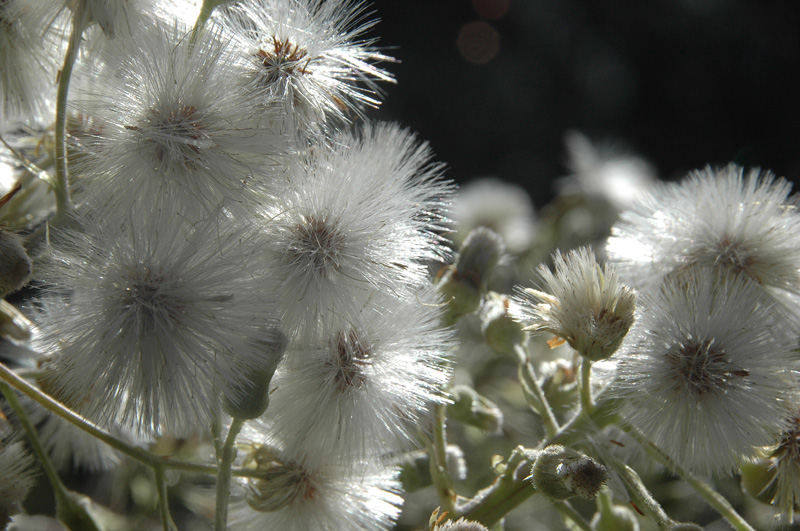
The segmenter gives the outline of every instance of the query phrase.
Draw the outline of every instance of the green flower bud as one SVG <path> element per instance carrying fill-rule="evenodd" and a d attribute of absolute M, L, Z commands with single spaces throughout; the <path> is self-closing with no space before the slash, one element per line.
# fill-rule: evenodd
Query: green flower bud
<path fill-rule="evenodd" d="M 570 448 L 559 445 L 553 445 L 544 449 L 537 457 L 532 468 L 532 480 L 536 489 L 544 495 L 554 500 L 565 500 L 572 497 L 577 496 L 587 499 L 593 499 L 608 479 L 609 475 L 605 467 L 587 456 Z"/>
<path fill-rule="evenodd" d="M 278 331 L 274 338 L 270 341 L 266 340 L 260 342 L 264 348 L 264 355 L 261 363 L 257 368 L 249 367 L 242 376 L 235 391 L 225 393 L 223 397 L 223 406 L 226 412 L 232 417 L 247 420 L 259 417 L 266 411 L 269 403 L 269 385 L 286 348 L 288 341 L 285 335 Z"/>
<path fill-rule="evenodd" d="M 0 296 L 11 293 L 26 285 L 30 277 L 32 270 L 32 263 L 23 245 L 20 237 L 15 234 L 5 231 L 0 230 Z"/>
<path fill-rule="evenodd" d="M 479 312 L 481 319 L 483 334 L 488 345 L 496 352 L 503 354 L 513 353 L 515 347 L 525 341 L 525 334 L 522 324 L 512 318 L 510 310 L 512 304 L 514 304 L 508 296 L 489 291 L 481 306 Z"/>
<path fill-rule="evenodd" d="M 451 389 L 452 404 L 448 406 L 447 411 L 449 417 L 460 422 L 479 428 L 490 433 L 498 433 L 502 431 L 503 419 L 503 413 L 495 404 L 466 385 L 456 385 Z"/>
<path fill-rule="evenodd" d="M 400 472 L 399 477 L 404 492 L 412 492 L 433 484 L 430 472 L 430 453 L 424 449 L 412 452 L 406 453 L 399 463 Z M 466 464 L 463 451 L 458 445 L 448 444 L 446 448 L 446 459 L 449 471 L 456 480 L 466 480 Z"/>
<path fill-rule="evenodd" d="M 501 238 L 491 230 L 484 227 L 479 227 L 471 232 L 464 241 L 455 263 L 445 270 L 437 286 L 449 302 L 448 313 L 446 320 L 446 324 L 452 324 L 461 316 L 474 312 L 478 309 L 487 285 L 497 265 L 500 261 L 504 253 L 504 244 Z"/>
<path fill-rule="evenodd" d="M 600 493 L 597 499 L 598 511 L 594 516 L 591 522 L 592 529 L 596 531 L 639 531 L 639 524 L 633 511 L 628 506 L 620 505 L 614 505 L 607 489 L 603 489 Z"/>

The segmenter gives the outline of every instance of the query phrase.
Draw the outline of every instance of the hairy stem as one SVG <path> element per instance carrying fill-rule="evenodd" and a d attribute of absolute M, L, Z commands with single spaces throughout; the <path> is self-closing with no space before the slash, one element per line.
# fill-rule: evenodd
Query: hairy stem
<path fill-rule="evenodd" d="M 519 375 L 523 389 L 526 394 L 532 393 L 535 398 L 541 405 L 542 411 L 537 411 L 541 416 L 544 423 L 545 433 L 548 438 L 553 436 L 559 431 L 560 427 L 545 395 L 537 379 L 532 365 L 528 358 L 527 350 L 520 344 L 516 344 L 515 349 L 518 358 L 519 370 Z"/>
<path fill-rule="evenodd" d="M 591 412 L 594 407 L 594 403 L 591 388 L 591 368 L 592 362 L 588 359 L 582 356 L 581 361 L 580 390 L 580 395 L 581 409 L 587 412 Z"/>
<path fill-rule="evenodd" d="M 453 480 L 448 468 L 446 450 L 447 445 L 445 428 L 446 420 L 446 406 L 442 404 L 435 404 L 434 409 L 434 416 L 433 439 L 429 449 L 430 453 L 430 471 L 439 499 L 442 511 L 454 516 L 456 493 Z"/>
<path fill-rule="evenodd" d="M 178 531 L 177 527 L 172 518 L 169 509 L 166 479 L 165 474 L 165 470 L 163 466 L 153 466 L 154 470 L 159 502 L 161 521 L 163 531 Z"/>
<path fill-rule="evenodd" d="M 616 425 L 636 440 L 653 459 L 665 466 L 668 470 L 672 471 L 689 483 L 698 494 L 722 516 L 733 528 L 739 531 L 754 531 L 751 525 L 740 515 L 736 511 L 728 501 L 708 483 L 698 478 L 675 461 L 662 450 L 649 441 L 639 430 L 624 422 L 620 422 Z"/>
<path fill-rule="evenodd" d="M 56 202 L 56 214 L 53 220 L 54 224 L 62 222 L 71 208 L 68 167 L 68 157 L 66 137 L 66 128 L 67 106 L 69 88 L 73 67 L 77 57 L 83 32 L 86 25 L 86 14 L 80 2 L 73 15 L 72 28 L 67 50 L 58 83 L 56 104 L 55 147 L 56 152 L 55 157 L 56 177 L 53 189 Z"/>
<path fill-rule="evenodd" d="M 236 455 L 235 442 L 238 435 L 245 423 L 245 419 L 234 418 L 231 423 L 221 454 L 217 456 L 219 461 L 216 485 L 216 497 L 215 520 L 214 531 L 225 531 L 227 528 L 228 504 L 230 493 L 231 470 L 233 461 Z"/>
<path fill-rule="evenodd" d="M 44 450 L 41 444 L 36 430 L 14 392 L 8 384 L 0 382 L 0 390 L 15 414 L 27 436 L 32 449 L 48 479 L 53 490 L 56 502 L 56 515 L 58 519 L 66 524 L 72 529 L 82 529 L 88 531 L 98 531 L 97 527 L 93 520 L 84 507 L 70 493 L 61 480 L 49 456 Z"/>

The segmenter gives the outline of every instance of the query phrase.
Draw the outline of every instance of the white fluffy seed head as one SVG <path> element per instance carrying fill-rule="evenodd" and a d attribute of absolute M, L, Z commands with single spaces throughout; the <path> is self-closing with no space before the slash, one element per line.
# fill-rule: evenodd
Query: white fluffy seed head
<path fill-rule="evenodd" d="M 4 0 L 0 5 L 0 126 L 13 121 L 48 122 L 54 117 L 55 105 L 56 73 L 61 63 L 66 46 L 57 28 L 66 25 L 65 13 L 59 13 L 59 3 L 46 0 Z"/>
<path fill-rule="evenodd" d="M 218 404 L 218 390 L 235 397 L 243 375 L 257 367 L 263 354 L 258 346 L 266 341 L 274 309 L 265 282 L 254 273 L 253 251 L 245 232 L 228 220 L 192 224 L 174 214 L 134 209 L 126 220 L 106 220 L 106 224 L 84 223 L 83 230 L 62 235 L 55 247 L 55 255 L 44 273 L 53 287 L 39 321 L 44 351 L 53 353 L 48 383 L 59 398 L 95 420 L 116 423 L 145 434 L 168 433 L 178 436 L 191 434 L 208 426 Z"/>
<path fill-rule="evenodd" d="M 195 42 L 190 40 L 187 27 L 176 25 L 171 28 L 156 24 L 142 28 L 132 36 L 121 36 L 98 51 L 99 59 L 77 73 L 89 79 L 73 100 L 73 109 L 90 125 L 81 132 L 80 157 L 76 158 L 75 171 L 86 178 L 88 186 L 97 197 L 95 208 L 108 212 L 124 209 L 135 197 L 185 212 L 212 212 L 224 200 L 228 209 L 242 209 L 257 199 L 256 190 L 268 183 L 270 173 L 286 148 L 283 136 L 255 126 L 253 119 L 255 108 L 249 98 L 231 84 L 232 73 L 228 44 L 217 27 L 206 28 Z"/>
<path fill-rule="evenodd" d="M 787 198 L 792 186 L 789 182 L 768 172 L 763 173 L 756 169 L 747 172 L 742 168 L 732 164 L 717 170 L 710 167 L 692 172 L 680 183 L 660 184 L 622 215 L 620 221 L 614 226 L 607 245 L 608 261 L 617 267 L 622 277 L 636 288 L 643 288 L 655 284 L 666 275 L 695 267 L 710 266 L 723 270 L 728 274 L 749 279 L 797 313 L 797 299 L 800 295 L 800 214 L 796 202 Z"/>
<path fill-rule="evenodd" d="M 295 122 L 303 133 L 313 133 L 325 128 L 326 123 L 347 121 L 350 112 L 358 112 L 363 105 L 375 106 L 379 104 L 376 81 L 393 81 L 393 77 L 375 64 L 392 59 L 376 51 L 371 40 L 362 37 L 374 25 L 374 21 L 365 20 L 365 6 L 360 0 L 291 0 L 280 2 L 249 0 L 221 10 L 217 18 L 235 38 L 239 63 L 248 89 L 265 105 L 280 105 L 289 120 Z"/>
<path fill-rule="evenodd" d="M 381 455 L 413 446 L 420 420 L 426 416 L 429 404 L 446 402 L 443 390 L 451 377 L 446 359 L 453 344 L 452 331 L 441 328 L 442 306 L 432 287 L 420 291 L 413 303 L 397 301 L 388 296 L 375 296 L 370 305 L 364 307 L 361 318 L 347 326 L 331 332 L 327 339 L 316 345 L 295 343 L 293 352 L 286 354 L 293 359 L 282 366 L 276 375 L 267 417 L 271 432 L 286 442 L 294 459 L 312 466 L 327 462 L 377 459 Z"/>
<path fill-rule="evenodd" d="M 36 482 L 36 476 L 38 471 L 35 459 L 26 450 L 23 442 L 15 442 L 5 439 L 0 441 L 0 525 L 5 525 L 10 515 L 21 512 L 21 505 Z"/>
<path fill-rule="evenodd" d="M 773 446 L 769 455 L 769 471 L 772 478 L 759 494 L 766 494 L 771 504 L 775 506 L 778 511 L 777 517 L 783 524 L 790 524 L 796 521 L 797 515 L 800 508 L 800 485 L 797 480 L 800 475 L 800 416 L 795 405 L 792 412 L 785 415 L 777 440 L 777 445 Z"/>
<path fill-rule="evenodd" d="M 409 300 L 415 288 L 427 281 L 426 262 L 437 258 L 445 251 L 438 233 L 442 228 L 444 207 L 451 193 L 451 184 L 441 179 L 441 166 L 431 163 L 428 145 L 418 143 L 414 136 L 394 125 L 364 126 L 360 135 L 342 133 L 334 137 L 331 147 L 320 146 L 312 149 L 291 168 L 284 188 L 264 213 L 264 247 L 274 273 L 279 280 L 283 322 L 291 333 L 309 335 L 324 333 L 356 320 L 364 303 L 377 291 L 390 293 L 401 300 Z"/>
<path fill-rule="evenodd" d="M 600 267 L 591 249 L 581 247 L 566 254 L 554 253 L 555 273 L 542 264 L 538 270 L 542 280 L 541 290 L 519 288 L 517 298 L 522 322 L 527 324 L 530 330 L 551 333 L 566 341 L 583 356 L 593 361 L 606 359 L 615 353 L 633 322 L 635 303 L 635 292 L 622 282 L 614 269 L 606 264 Z"/>
<path fill-rule="evenodd" d="M 797 368 L 795 349 L 796 336 L 776 318 L 779 309 L 754 284 L 740 278 L 731 280 L 710 268 L 701 268 L 686 276 L 670 277 L 658 290 L 640 293 L 638 318 L 618 354 L 618 380 L 613 384 L 616 394 L 623 398 L 622 413 L 626 420 L 640 429 L 653 442 L 675 458 L 680 465 L 700 475 L 731 473 L 743 457 L 754 457 L 756 447 L 768 444 L 782 411 L 782 402 L 789 398 L 796 384 L 793 374 Z"/>

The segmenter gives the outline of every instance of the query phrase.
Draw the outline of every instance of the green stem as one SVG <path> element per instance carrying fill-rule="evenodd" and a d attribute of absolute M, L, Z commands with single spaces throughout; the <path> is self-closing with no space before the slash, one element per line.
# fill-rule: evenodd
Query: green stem
<path fill-rule="evenodd" d="M 443 512 L 447 512 L 451 516 L 455 514 L 455 500 L 457 495 L 455 490 L 454 481 L 449 471 L 446 452 L 446 406 L 442 404 L 435 404 L 434 409 L 433 439 L 429 450 L 431 455 L 430 464 L 430 473 L 439 498 L 439 502 Z"/>
<path fill-rule="evenodd" d="M 639 430 L 624 422 L 620 422 L 616 425 L 636 440 L 651 457 L 682 478 L 690 484 L 697 493 L 723 517 L 733 528 L 739 531 L 754 531 L 751 525 L 740 515 L 736 511 L 728 501 L 709 484 L 695 476 L 676 462 L 662 450 L 649 441 Z"/>
<path fill-rule="evenodd" d="M 606 463 L 612 465 L 625 485 L 628 492 L 636 508 L 647 515 L 652 518 L 660 529 L 667 529 L 675 523 L 667 514 L 645 486 L 638 473 L 629 466 L 615 458 L 610 457 L 606 459 Z"/>
<path fill-rule="evenodd" d="M 159 502 L 162 527 L 163 531 L 178 531 L 177 527 L 172 518 L 169 509 L 167 486 L 165 474 L 165 470 L 163 466 L 153 466 L 154 470 Z"/>
<path fill-rule="evenodd" d="M 591 412 L 594 407 L 594 403 L 591 388 L 591 368 L 592 362 L 588 359 L 582 356 L 581 361 L 580 392 L 580 397 L 581 407 L 583 411 Z"/>
<path fill-rule="evenodd" d="M 199 37 L 206 23 L 219 3 L 219 0 L 204 0 L 199 14 L 191 33 L 190 42 L 193 46 Z"/>
<path fill-rule="evenodd" d="M 66 128 L 67 106 L 69 88 L 73 67 L 77 57 L 84 28 L 86 24 L 86 14 L 80 2 L 77 8 L 73 14 L 71 35 L 58 82 L 56 106 L 55 141 L 55 151 L 56 182 L 53 188 L 56 201 L 56 214 L 53 220 L 54 225 L 63 221 L 71 208 L 68 173 L 68 158 L 66 136 Z"/>
<path fill-rule="evenodd" d="M 49 411 L 86 432 L 95 438 L 107 444 L 121 453 L 148 466 L 159 466 L 180 471 L 216 476 L 218 472 L 216 466 L 173 460 L 157 456 L 116 438 L 75 413 L 34 386 L 22 379 L 0 362 L 0 378 L 9 385 L 36 402 Z M 238 477 L 261 477 L 263 473 L 250 469 L 233 469 L 232 474 Z"/>
<path fill-rule="evenodd" d="M 47 477 L 54 493 L 56 504 L 56 517 L 71 529 L 80 529 L 88 531 L 99 531 L 96 525 L 86 510 L 70 493 L 61 480 L 49 456 L 42 447 L 35 428 L 31 422 L 25 410 L 8 384 L 0 382 L 0 390 L 15 414 L 27 436 L 32 449 Z"/>
<path fill-rule="evenodd" d="M 580 529 L 584 531 L 593 531 L 590 523 L 586 521 L 584 517 L 579 513 L 566 501 L 561 501 L 553 504 L 556 510 L 562 514 L 562 515 L 570 520 Z"/>
<path fill-rule="evenodd" d="M 9 385 L 2 383 L 0 386 L 0 390 L 11 408 L 17 417 L 30 442 L 31 446 L 39 461 L 41 466 L 51 485 L 55 495 L 57 505 L 66 504 L 68 497 L 67 490 L 60 478 L 48 455 L 43 449 L 41 445 L 35 428 L 30 421 L 27 414 Z"/>
<path fill-rule="evenodd" d="M 516 507 L 536 493 L 535 489 L 531 483 L 531 469 L 536 453 L 518 446 L 510 456 L 503 472 L 490 486 L 478 492 L 475 497 L 459 507 L 458 516 L 481 523 L 488 527 L 492 527 Z"/>
<path fill-rule="evenodd" d="M 230 485 L 232 464 L 236 454 L 235 445 L 236 438 L 244 425 L 245 419 L 233 418 L 221 455 L 218 455 L 219 464 L 216 485 L 215 531 L 225 531 L 227 527 L 228 503 L 230 492 Z"/>
<path fill-rule="evenodd" d="M 590 412 L 582 410 L 566 424 L 560 428 L 557 433 L 541 442 L 538 446 L 539 450 L 551 445 L 558 444 L 565 446 L 571 446 L 586 439 L 587 434 L 595 432 L 619 421 L 620 417 L 616 412 L 618 408 L 618 400 L 614 399 L 600 400 Z"/>
<path fill-rule="evenodd" d="M 537 412 L 541 415 L 543 421 L 546 435 L 548 438 L 554 436 L 560 429 L 559 425 L 551 407 L 537 379 L 532 365 L 529 359 L 527 351 L 521 344 L 516 344 L 515 349 L 518 358 L 519 368 L 519 374 L 524 393 L 526 391 L 533 393 L 534 397 L 540 402 L 542 411 Z"/>

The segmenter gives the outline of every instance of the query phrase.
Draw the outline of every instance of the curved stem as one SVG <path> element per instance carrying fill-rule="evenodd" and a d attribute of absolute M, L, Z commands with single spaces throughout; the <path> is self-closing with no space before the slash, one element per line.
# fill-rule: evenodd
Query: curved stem
<path fill-rule="evenodd" d="M 71 529 L 80 529 L 88 531 L 99 531 L 97 526 L 85 507 L 74 498 L 61 480 L 49 456 L 41 446 L 36 429 L 30 421 L 25 410 L 8 384 L 0 382 L 0 390 L 15 413 L 29 440 L 30 444 L 52 487 L 56 502 L 56 517 Z"/>
<path fill-rule="evenodd" d="M 434 411 L 433 441 L 430 446 L 430 473 L 439 497 L 439 502 L 443 512 L 447 512 L 450 516 L 454 515 L 456 494 L 454 482 L 448 468 L 446 450 L 447 445 L 445 428 L 446 420 L 446 406 L 442 404 L 435 404 Z"/>
<path fill-rule="evenodd" d="M 73 68 L 79 49 L 83 31 L 86 24 L 86 14 L 80 2 L 77 8 L 73 14 L 72 29 L 67 50 L 58 83 L 56 106 L 55 141 L 55 157 L 56 177 L 53 189 L 56 201 L 56 214 L 52 223 L 60 223 L 69 212 L 71 205 L 69 188 L 66 133 L 66 123 L 68 92 Z"/>
<path fill-rule="evenodd" d="M 553 504 L 556 510 L 571 521 L 576 527 L 584 531 L 593 531 L 591 524 L 566 501 L 561 501 Z"/>
<path fill-rule="evenodd" d="M 581 409 L 587 412 L 591 412 L 594 407 L 594 403 L 591 388 L 591 368 L 592 362 L 588 359 L 582 356 L 581 361 L 580 392 Z"/>
<path fill-rule="evenodd" d="M 492 484 L 478 492 L 472 499 L 459 506 L 457 516 L 462 516 L 466 519 L 482 523 L 488 527 L 493 526 L 508 514 L 513 509 L 535 494 L 536 490 L 531 482 L 531 468 L 536 456 L 537 452 L 518 446 L 511 454 L 502 472 Z"/>
<path fill-rule="evenodd" d="M 708 483 L 698 478 L 675 461 L 662 450 L 649 441 L 639 430 L 624 422 L 618 422 L 617 426 L 631 436 L 643 447 L 647 454 L 689 483 L 698 494 L 722 516 L 733 528 L 739 531 L 754 531 L 751 525 L 740 515 L 736 511 L 729 502 Z"/>
<path fill-rule="evenodd" d="M 154 471 L 159 501 L 162 529 L 165 531 L 178 531 L 177 527 L 172 518 L 169 509 L 167 487 L 164 466 L 153 466 Z"/>
<path fill-rule="evenodd" d="M 536 377 L 533 366 L 528 358 L 527 350 L 520 344 L 516 344 L 515 349 L 518 358 L 519 368 L 519 374 L 524 393 L 532 393 L 535 398 L 540 402 L 542 411 L 536 411 L 541 415 L 544 425 L 546 435 L 549 439 L 559 431 L 560 427 L 545 395 Z"/>
<path fill-rule="evenodd" d="M 216 7 L 219 3 L 219 0 L 203 0 L 200 12 L 190 35 L 190 42 L 193 46 L 199 37 L 206 23 Z"/>
<path fill-rule="evenodd" d="M 42 447 L 35 428 L 30 421 L 26 412 L 9 385 L 0 382 L 0 390 L 19 421 L 29 440 L 31 447 L 51 485 L 56 499 L 57 506 L 66 504 L 69 497 L 66 488 L 60 478 L 49 456 Z"/>
<path fill-rule="evenodd" d="M 219 463 L 216 485 L 215 531 L 225 531 L 227 527 L 228 503 L 230 492 L 230 485 L 232 464 L 236 454 L 235 447 L 235 442 L 238 435 L 245 423 L 245 419 L 233 418 L 225 443 L 222 448 L 222 454 L 218 455 Z"/>

